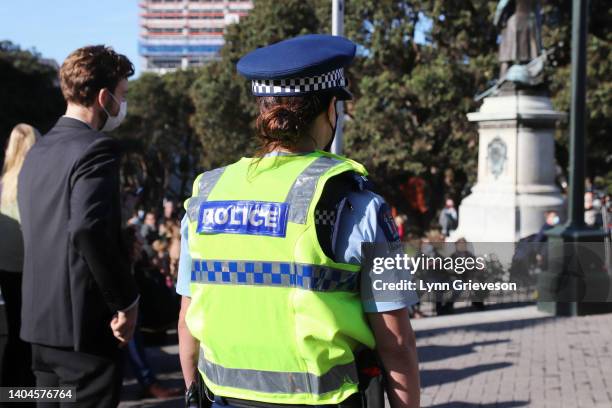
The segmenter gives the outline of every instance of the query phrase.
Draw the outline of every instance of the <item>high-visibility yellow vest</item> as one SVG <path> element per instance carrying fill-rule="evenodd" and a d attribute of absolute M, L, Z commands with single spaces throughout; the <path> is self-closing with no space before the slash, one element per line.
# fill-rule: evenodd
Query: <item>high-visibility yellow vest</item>
<path fill-rule="evenodd" d="M 185 203 L 189 219 L 188 241 L 192 264 L 190 291 L 192 296 L 186 319 L 189 330 L 200 342 L 199 369 L 208 388 L 217 395 L 248 400 L 285 404 L 338 404 L 359 389 L 353 350 L 359 347 L 375 348 L 375 341 L 364 314 L 358 293 L 360 266 L 335 262 L 326 256 L 318 242 L 315 225 L 315 208 L 326 182 L 333 176 L 350 171 L 367 175 L 364 166 L 345 158 L 318 151 L 305 155 L 289 155 L 256 159 L 244 158 L 233 164 L 204 173 L 196 179 L 192 196 Z"/>

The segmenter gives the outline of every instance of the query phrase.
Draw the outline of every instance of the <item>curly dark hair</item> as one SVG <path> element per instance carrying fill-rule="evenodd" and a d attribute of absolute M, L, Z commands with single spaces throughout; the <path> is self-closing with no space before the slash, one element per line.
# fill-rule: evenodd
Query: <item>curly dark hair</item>
<path fill-rule="evenodd" d="M 333 97 L 333 93 L 322 93 L 300 96 L 257 97 L 260 113 L 256 121 L 257 135 L 261 144 L 258 155 L 262 155 L 277 147 L 290 148 L 295 146 L 304 138 L 308 137 L 314 121 L 319 114 L 326 111 Z"/>
<path fill-rule="evenodd" d="M 93 105 L 100 90 L 106 88 L 114 92 L 118 84 L 122 79 L 126 79 L 134 74 L 134 66 L 126 56 L 115 52 L 112 48 L 102 45 L 82 47 L 72 52 L 62 64 L 59 75 L 62 93 L 66 101 L 88 107 Z"/>

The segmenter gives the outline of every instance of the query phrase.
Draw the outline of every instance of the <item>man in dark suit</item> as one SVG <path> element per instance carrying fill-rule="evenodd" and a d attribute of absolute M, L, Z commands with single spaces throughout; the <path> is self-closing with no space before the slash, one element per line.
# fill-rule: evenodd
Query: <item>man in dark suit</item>
<path fill-rule="evenodd" d="M 138 293 L 131 273 L 126 251 L 121 244 L 121 221 L 119 175 L 119 151 L 117 142 L 100 132 L 115 129 L 126 114 L 127 79 L 134 72 L 132 63 L 125 57 L 104 46 L 90 46 L 74 51 L 63 64 L 60 71 L 61 88 L 67 103 L 67 112 L 28 154 L 19 177 L 18 200 L 21 215 L 25 252 L 21 337 L 32 344 L 33 369 L 39 386 L 74 386 L 79 407 L 108 407 L 117 405 L 121 384 L 122 348 L 132 337 L 138 314 Z"/>

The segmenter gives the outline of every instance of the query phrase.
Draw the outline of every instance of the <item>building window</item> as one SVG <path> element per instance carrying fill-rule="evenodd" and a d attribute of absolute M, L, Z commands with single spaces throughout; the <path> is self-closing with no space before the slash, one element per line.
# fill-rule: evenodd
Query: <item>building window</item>
<path fill-rule="evenodd" d="M 205 20 L 224 19 L 224 15 L 212 15 L 214 16 L 206 15 L 191 15 L 190 14 L 189 19 L 195 20 L 199 20 L 201 19 Z"/>
<path fill-rule="evenodd" d="M 158 15 L 160 16 L 151 16 L 147 18 L 152 19 L 171 20 L 175 20 L 184 19 L 185 17 L 181 15 L 172 15 L 168 16 L 162 15 Z"/>
<path fill-rule="evenodd" d="M 183 12 L 182 11 L 181 9 L 174 9 L 160 10 L 157 9 L 153 10 L 149 10 L 148 13 L 151 14 L 164 14 L 175 13 L 179 14 Z"/>
<path fill-rule="evenodd" d="M 223 32 L 223 28 L 211 28 L 205 27 L 207 28 L 190 28 L 189 32 L 192 34 L 209 34 L 207 33 L 222 34 Z"/>
<path fill-rule="evenodd" d="M 176 68 L 181 66 L 181 60 L 179 59 L 168 59 L 156 58 L 150 60 L 150 67 L 153 68 Z"/>
<path fill-rule="evenodd" d="M 207 61 L 203 59 L 190 59 L 188 62 L 189 65 L 192 66 L 198 66 L 202 65 Z"/>
<path fill-rule="evenodd" d="M 190 8 L 189 13 L 223 13 L 223 9 L 191 9 Z"/>
<path fill-rule="evenodd" d="M 180 28 L 150 28 L 147 30 L 151 33 L 159 34 L 166 33 L 182 33 L 184 29 Z"/>

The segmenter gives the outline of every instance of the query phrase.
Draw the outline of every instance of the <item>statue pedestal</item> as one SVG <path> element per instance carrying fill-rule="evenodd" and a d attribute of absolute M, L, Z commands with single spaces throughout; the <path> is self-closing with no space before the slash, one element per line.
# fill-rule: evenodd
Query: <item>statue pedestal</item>
<path fill-rule="evenodd" d="M 555 122 L 564 117 L 564 113 L 554 111 L 549 97 L 539 93 L 513 89 L 504 91 L 499 95 L 485 98 L 479 112 L 468 113 L 468 120 L 479 123 L 478 179 L 471 194 L 464 199 L 459 208 L 459 226 L 450 239 L 464 237 L 471 242 L 515 242 L 522 238 L 538 232 L 543 224 L 546 210 L 556 210 L 564 220 L 565 202 L 555 184 L 554 137 Z"/>

